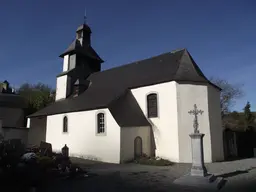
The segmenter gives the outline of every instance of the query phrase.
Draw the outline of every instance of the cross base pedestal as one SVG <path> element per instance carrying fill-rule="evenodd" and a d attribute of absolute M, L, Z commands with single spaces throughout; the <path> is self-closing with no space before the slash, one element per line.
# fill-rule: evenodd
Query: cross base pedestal
<path fill-rule="evenodd" d="M 194 134 L 190 134 L 192 147 L 192 166 L 190 172 L 190 173 L 175 180 L 174 183 L 175 184 L 184 186 L 198 189 L 202 189 L 204 191 L 216 191 L 222 187 L 224 185 L 225 181 L 223 178 L 214 176 L 215 175 L 208 174 L 204 162 L 203 144 L 203 140 L 204 134 L 200 133 L 192 133 Z"/>
<path fill-rule="evenodd" d="M 204 165 L 202 166 L 192 166 L 190 173 L 190 175 L 195 176 L 202 176 L 203 177 L 208 175 L 206 167 Z"/>

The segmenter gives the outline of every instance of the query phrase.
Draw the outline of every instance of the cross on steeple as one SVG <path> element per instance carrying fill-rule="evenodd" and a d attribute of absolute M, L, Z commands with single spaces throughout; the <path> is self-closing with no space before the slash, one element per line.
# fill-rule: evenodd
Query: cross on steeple
<path fill-rule="evenodd" d="M 196 103 L 195 105 L 194 103 L 194 109 L 187 112 L 190 113 L 188 114 L 194 115 L 194 121 L 193 125 L 194 129 L 194 133 L 199 133 L 198 126 L 199 126 L 198 119 L 198 114 L 201 114 L 202 116 L 203 111 L 202 110 L 198 110 L 197 107 Z"/>
<path fill-rule="evenodd" d="M 84 18 L 84 24 L 87 24 L 87 16 L 86 9 L 85 7 Z"/>

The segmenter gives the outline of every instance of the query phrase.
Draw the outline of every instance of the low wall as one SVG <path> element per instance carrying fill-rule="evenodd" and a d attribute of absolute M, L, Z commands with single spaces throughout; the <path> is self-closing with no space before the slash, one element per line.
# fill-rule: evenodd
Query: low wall
<path fill-rule="evenodd" d="M 22 143 L 26 145 L 27 145 L 28 137 L 28 133 L 29 129 L 28 128 L 24 128 L 8 127 L 2 127 L 1 131 L 0 131 L 2 134 L 4 138 L 4 140 L 15 139 L 21 139 Z"/>

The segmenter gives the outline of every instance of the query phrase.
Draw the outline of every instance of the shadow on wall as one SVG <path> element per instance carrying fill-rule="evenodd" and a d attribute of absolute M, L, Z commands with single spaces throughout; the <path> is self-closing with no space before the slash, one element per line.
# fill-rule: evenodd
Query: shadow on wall
<path fill-rule="evenodd" d="M 45 117 L 41 117 L 39 118 L 35 117 L 30 119 L 30 126 L 28 134 L 28 146 L 39 146 L 41 142 L 42 141 L 46 141 L 46 124 L 47 118 Z"/>
<path fill-rule="evenodd" d="M 149 123 L 151 124 L 150 131 L 151 147 L 151 156 L 155 157 L 156 153 L 156 140 L 158 139 L 159 133 L 160 133 L 158 129 L 150 119 L 148 119 Z"/>
<path fill-rule="evenodd" d="M 208 106 L 209 120 L 211 139 L 212 161 L 214 162 L 218 161 L 222 161 L 225 159 L 225 155 L 223 141 L 223 131 L 221 121 L 221 112 L 219 96 L 220 95 L 218 90 L 210 85 L 207 86 L 208 96 Z"/>

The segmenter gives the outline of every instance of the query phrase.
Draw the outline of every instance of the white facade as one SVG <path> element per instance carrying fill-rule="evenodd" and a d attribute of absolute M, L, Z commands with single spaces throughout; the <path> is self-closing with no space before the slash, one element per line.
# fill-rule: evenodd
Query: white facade
<path fill-rule="evenodd" d="M 120 128 L 112 116 L 108 109 L 103 109 L 101 110 L 97 110 L 71 113 L 48 116 L 47 121 L 46 142 L 51 143 L 54 151 L 60 151 L 65 144 L 69 147 L 70 155 L 84 158 L 107 162 L 118 163 L 120 162 Z M 105 123 L 106 121 L 105 129 L 106 129 L 104 134 L 97 134 L 97 123 L 96 118 L 98 112 L 103 112 L 105 115 Z M 65 134 L 63 131 L 63 118 L 66 116 L 68 120 L 68 130 Z"/>
<path fill-rule="evenodd" d="M 70 80 L 67 75 L 65 75 L 57 77 L 56 90 L 56 95 L 55 99 L 56 101 L 61 99 L 65 99 L 67 95 L 69 92 L 69 88 L 68 84 Z M 63 61 L 63 72 L 65 72 L 69 70 L 69 55 L 65 55 Z"/>
<path fill-rule="evenodd" d="M 29 146 L 39 145 L 42 140 L 52 144 L 52 149 L 57 152 L 60 152 L 62 147 L 66 144 L 69 148 L 69 151 L 71 156 L 100 161 L 114 163 L 126 162 L 134 158 L 134 141 L 137 136 L 141 137 L 142 139 L 143 154 L 150 155 L 151 153 L 151 148 L 150 127 L 132 127 L 120 128 L 112 116 L 108 109 L 102 109 L 90 111 L 69 113 L 49 116 L 46 118 L 33 118 L 29 120 L 30 124 L 29 139 Z M 106 125 L 105 126 L 105 133 L 97 134 L 97 114 L 104 112 Z M 63 133 L 63 120 L 66 116 L 68 120 L 68 131 Z M 47 133 L 44 133 L 45 129 Z"/>
<path fill-rule="evenodd" d="M 205 134 L 203 139 L 204 151 L 204 158 L 205 162 L 211 162 L 224 159 L 223 148 L 222 131 L 220 111 L 220 92 L 215 88 L 209 85 L 177 84 L 178 112 L 178 118 L 179 130 L 178 134 L 179 140 L 179 149 L 180 153 L 179 158 L 179 162 L 190 163 L 192 158 L 191 149 L 191 140 L 189 134 L 193 132 L 193 122 L 194 116 L 189 114 L 188 115 L 188 111 L 193 110 L 193 105 L 196 104 L 199 110 L 203 110 L 203 115 L 198 115 L 199 129 L 200 132 Z"/>
<path fill-rule="evenodd" d="M 131 91 L 138 103 L 146 118 L 147 116 L 147 95 L 153 93 L 157 94 L 158 117 L 148 119 L 151 125 L 147 127 L 119 127 L 109 109 L 94 110 L 53 115 L 48 116 L 44 119 L 37 119 L 38 123 L 33 127 L 34 118 L 30 122 L 31 126 L 31 130 L 29 139 L 30 143 L 39 143 L 35 139 L 37 135 L 41 135 L 40 138 L 52 144 L 53 150 L 60 151 L 65 144 L 69 147 L 70 155 L 90 159 L 107 162 L 116 163 L 124 162 L 133 159 L 135 151 L 134 141 L 136 137 L 142 138 L 142 150 L 143 154 L 150 155 L 154 154 L 159 157 L 175 162 L 189 163 L 192 161 L 191 146 L 191 141 L 189 136 L 193 131 L 193 116 L 187 112 L 193 109 L 195 103 L 199 109 L 204 111 L 202 115 L 199 115 L 199 128 L 200 132 L 205 134 L 204 139 L 204 158 L 206 162 L 211 162 L 224 159 L 222 137 L 223 133 L 222 130 L 220 112 L 220 92 L 211 85 L 180 84 L 173 81 L 165 83 L 154 85 L 133 89 Z M 97 134 L 97 114 L 102 111 L 105 116 L 105 134 Z M 68 122 L 68 131 L 63 133 L 63 120 L 66 115 Z M 40 134 L 35 129 L 41 129 Z M 42 138 L 46 129 L 45 138 Z"/>
<path fill-rule="evenodd" d="M 69 61 L 69 55 L 65 55 L 63 61 L 63 72 L 68 71 Z"/>
<path fill-rule="evenodd" d="M 101 65 L 103 61 L 91 46 L 91 31 L 89 26 L 84 24 L 78 28 L 75 39 L 65 52 L 60 57 L 64 57 L 62 71 L 57 77 L 55 103 L 31 115 L 32 119 L 28 121 L 29 130 L 28 145 L 39 145 L 42 140 L 51 143 L 53 150 L 60 151 L 65 144 L 69 147 L 69 151 L 72 156 L 77 156 L 106 162 L 117 163 L 128 161 L 143 154 L 157 156 L 175 162 L 182 162 L 187 163 L 192 161 L 191 146 L 191 141 L 189 134 L 193 133 L 193 116 L 188 113 L 196 104 L 199 109 L 205 112 L 199 116 L 199 126 L 200 132 L 205 134 L 204 139 L 204 158 L 206 162 L 210 162 L 224 159 L 223 150 L 220 102 L 220 91 L 209 83 L 186 49 L 176 50 L 133 63 L 117 69 L 101 71 Z M 150 85 L 137 88 L 128 89 L 148 84 Z M 78 42 L 82 38 L 83 42 L 80 46 Z M 76 111 L 76 109 L 82 109 L 90 111 Z M 105 108 L 98 111 L 98 107 Z M 191 82 L 204 82 L 195 84 Z M 77 112 L 66 112 L 71 110 Z"/>
<path fill-rule="evenodd" d="M 150 156 L 152 151 L 151 144 L 151 131 L 150 127 L 145 126 L 143 127 L 122 127 L 121 130 L 121 147 L 120 162 L 124 162 L 135 159 L 134 158 L 135 148 L 135 141 L 136 137 L 140 137 L 142 140 L 142 153 L 148 156 Z"/>
<path fill-rule="evenodd" d="M 203 115 L 199 115 L 199 120 L 200 132 L 205 133 L 204 142 L 204 157 L 206 162 L 210 162 L 224 159 L 222 137 L 223 133 L 222 130 L 220 112 L 220 91 L 210 85 L 179 84 L 175 82 L 164 83 L 135 89 L 133 89 L 132 92 L 139 104 L 146 117 L 147 117 L 147 103 L 146 96 L 151 93 L 157 93 L 158 97 L 158 118 L 149 118 L 150 124 L 151 122 L 153 132 L 156 150 L 155 151 L 155 155 L 174 162 L 190 163 L 192 159 L 191 148 L 191 141 L 189 136 L 193 131 L 193 116 L 188 114 L 188 111 L 193 110 L 194 104 L 197 104 L 198 108 L 204 111 Z"/>
<path fill-rule="evenodd" d="M 145 116 L 147 117 L 147 95 L 152 93 L 156 93 L 158 98 L 158 118 L 150 118 L 149 120 L 151 124 L 153 132 L 154 140 L 152 144 L 155 149 L 155 155 L 175 162 L 179 161 L 178 135 L 178 126 L 177 107 L 176 86 L 176 82 L 170 82 L 144 87 L 131 90 L 133 94 L 140 106 Z"/>
<path fill-rule="evenodd" d="M 56 101 L 61 99 L 65 99 L 67 94 L 67 90 L 68 76 L 66 75 L 62 75 L 64 76 L 57 77 L 56 93 L 55 101 L 56 99 Z"/>

